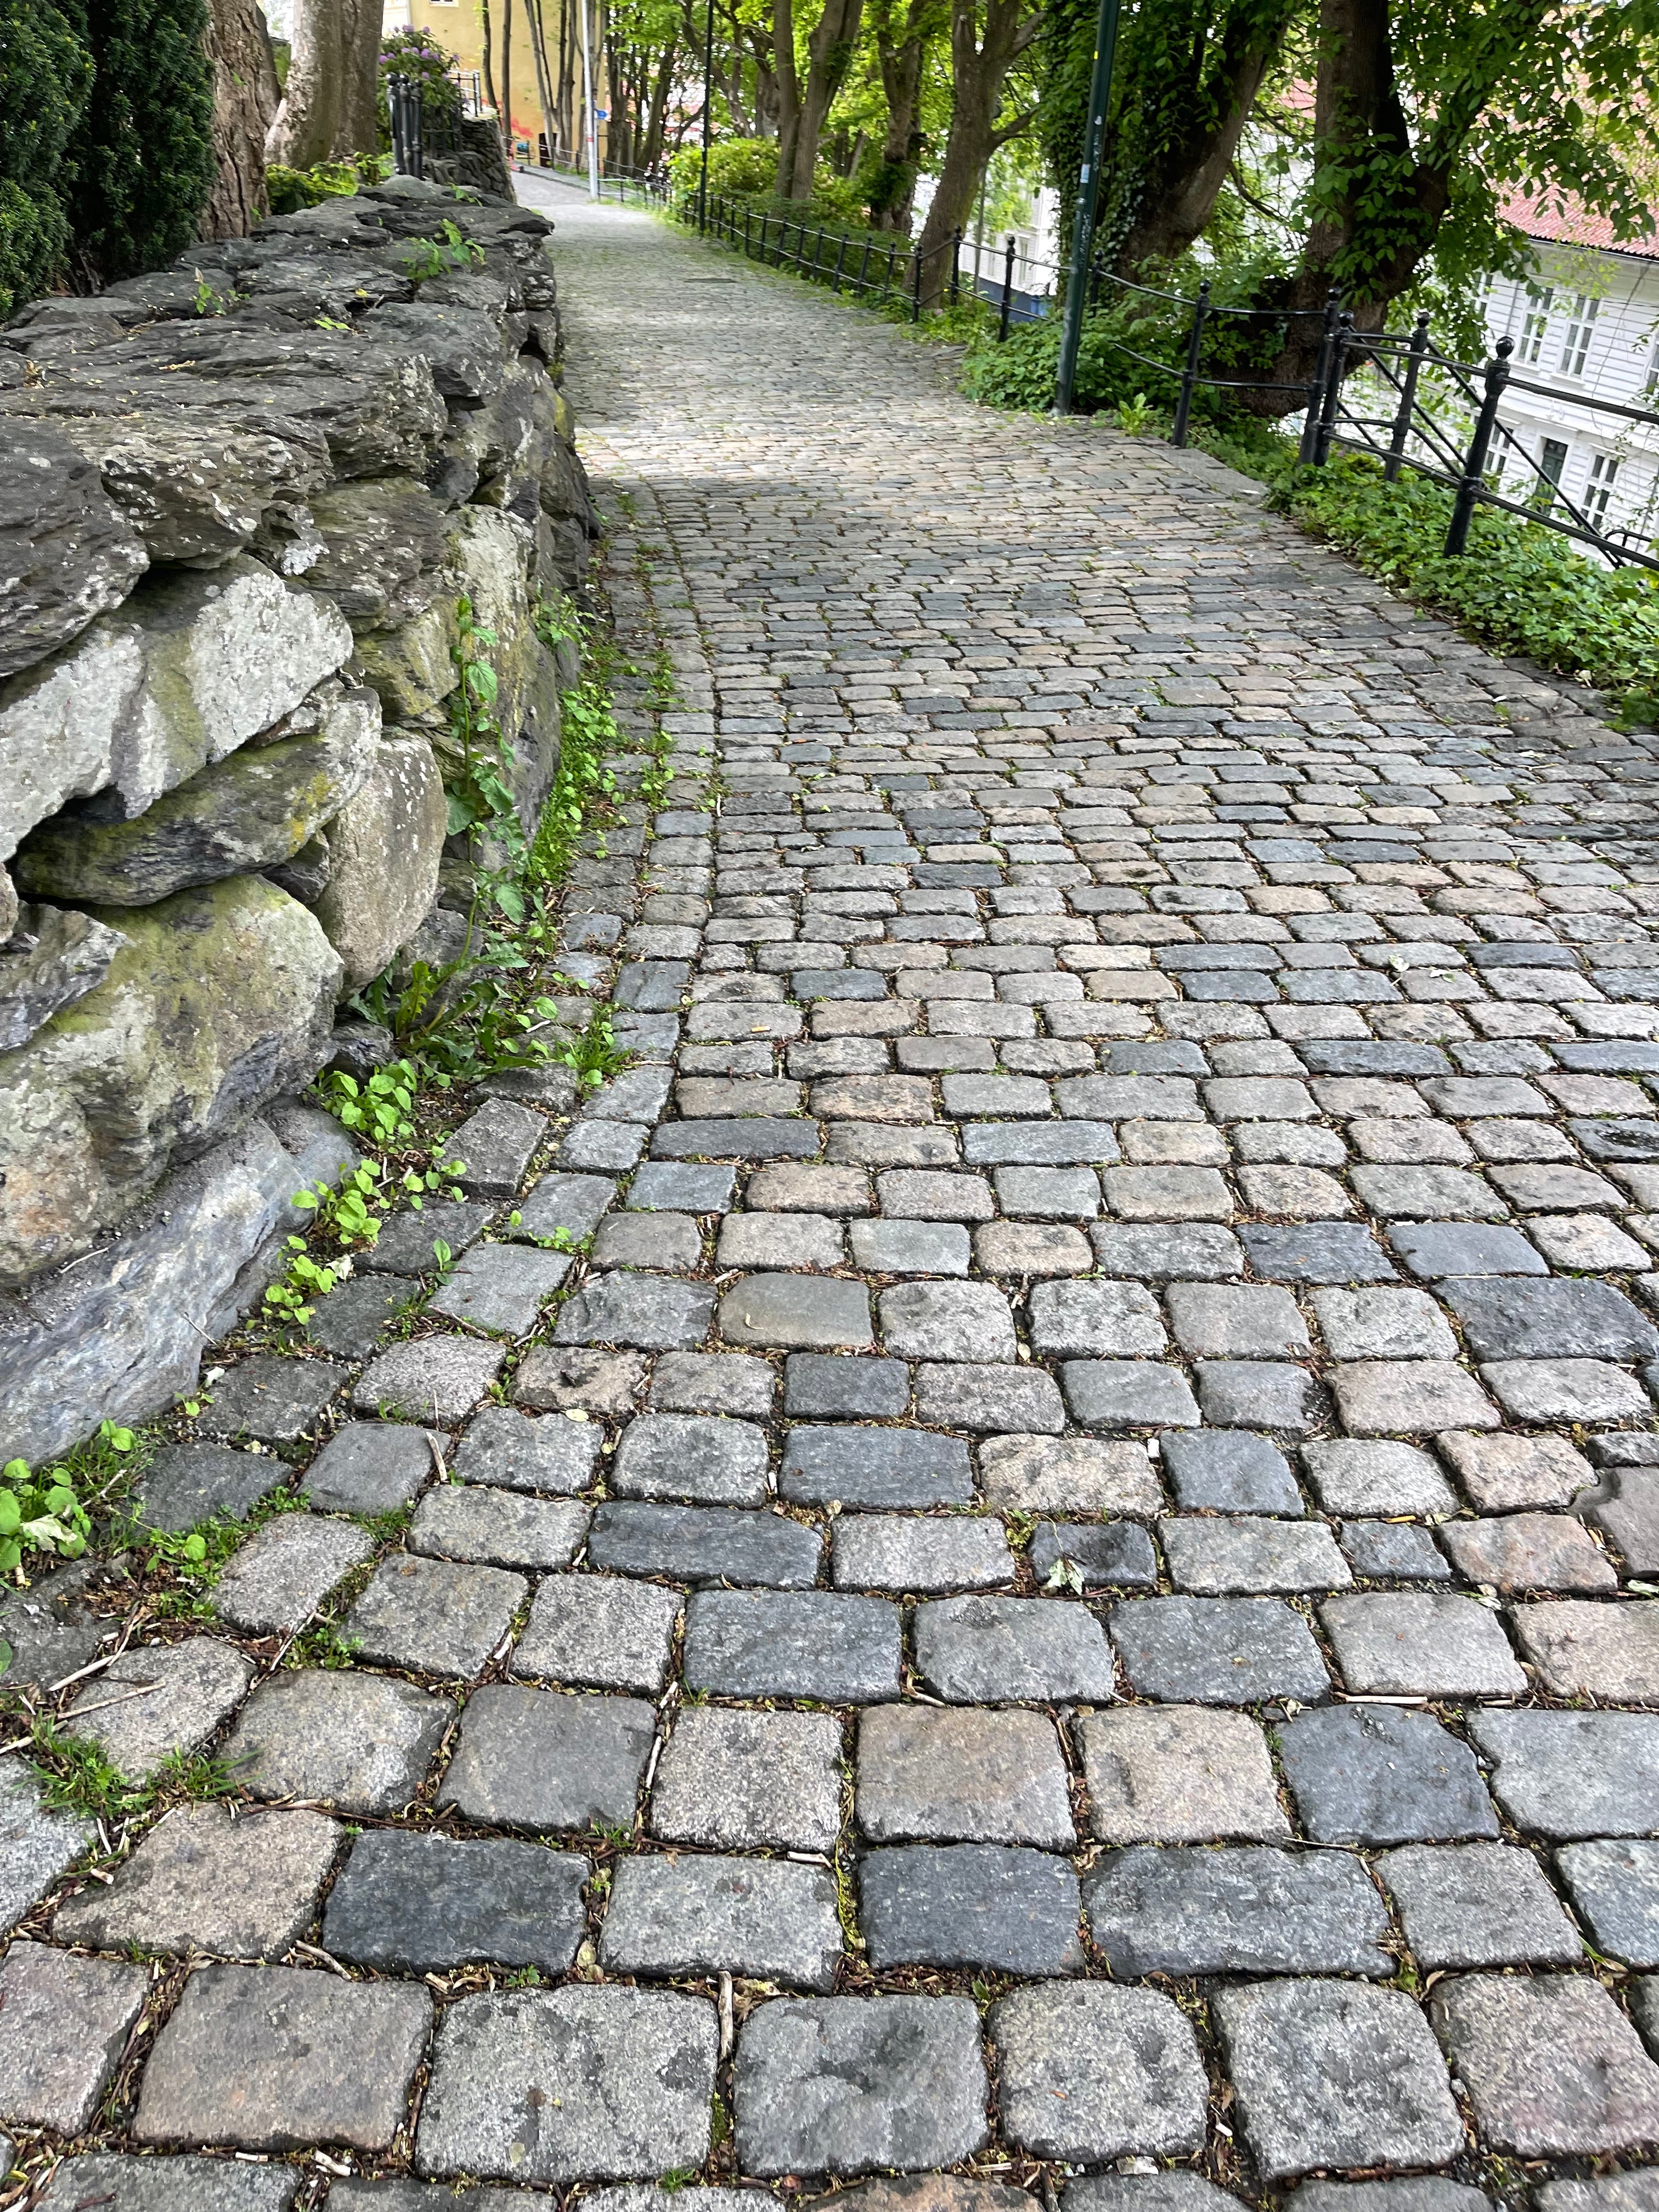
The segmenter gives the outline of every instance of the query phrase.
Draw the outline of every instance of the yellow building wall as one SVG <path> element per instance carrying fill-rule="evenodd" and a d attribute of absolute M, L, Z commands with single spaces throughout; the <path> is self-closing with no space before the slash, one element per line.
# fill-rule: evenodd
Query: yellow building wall
<path fill-rule="evenodd" d="M 404 27 L 423 30 L 455 57 L 463 74 L 483 73 L 483 12 L 478 0 L 387 0 L 384 26 L 388 31 Z M 525 0 L 511 0 L 511 106 L 515 159 L 535 162 L 539 136 L 544 127 Z M 542 0 L 542 18 L 551 82 L 550 95 L 556 98 L 557 57 L 563 18 L 563 0 Z M 491 36 L 496 97 L 501 93 L 503 28 L 507 0 L 490 0 Z M 594 44 L 595 106 L 602 111 L 608 106 L 594 0 L 586 0 L 590 9 L 589 31 Z M 561 149 L 562 160 L 580 160 L 580 146 Z M 577 96 L 574 120 L 578 134 L 580 129 L 580 96 Z M 601 157 L 605 150 L 605 127 L 599 125 Z"/>

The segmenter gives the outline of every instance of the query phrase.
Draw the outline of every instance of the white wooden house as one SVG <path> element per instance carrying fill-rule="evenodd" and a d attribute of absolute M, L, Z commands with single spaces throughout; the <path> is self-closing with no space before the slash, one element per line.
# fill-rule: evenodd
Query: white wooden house
<path fill-rule="evenodd" d="M 1606 221 L 1571 205 L 1562 209 L 1516 200 L 1504 212 L 1532 242 L 1533 266 L 1522 278 L 1493 277 L 1487 291 L 1488 343 L 1509 336 L 1516 377 L 1553 386 L 1565 397 L 1549 398 L 1510 388 L 1498 416 L 1544 475 L 1601 530 L 1627 532 L 1630 542 L 1645 548 L 1659 532 L 1659 425 L 1634 422 L 1595 405 L 1599 399 L 1649 410 L 1659 406 L 1659 237 L 1614 246 Z M 1504 489 L 1528 500 L 1541 490 L 1538 477 L 1511 453 L 1504 468 Z"/>

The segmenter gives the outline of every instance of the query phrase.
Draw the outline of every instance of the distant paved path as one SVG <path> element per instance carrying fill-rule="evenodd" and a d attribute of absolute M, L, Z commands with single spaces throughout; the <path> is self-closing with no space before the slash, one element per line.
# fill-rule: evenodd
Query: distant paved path
<path fill-rule="evenodd" d="M 0 1970 L 0 2114 L 34 2165 L 64 2145 L 161 2148 L 167 2166 L 76 2165 L 42 2202 L 192 2212 L 550 2207 L 550 2189 L 658 2180 L 815 2191 L 827 2178 L 949 2171 L 947 2184 L 872 2185 L 862 2212 L 1230 2212 L 1213 2191 L 1322 2212 L 1483 2212 L 1458 2182 L 1535 2212 L 1655 2212 L 1659 2121 L 1659 989 L 1651 753 L 1386 594 L 1260 507 L 1255 489 L 1197 453 L 967 405 L 939 353 L 827 299 L 563 189 L 526 184 L 557 213 L 572 398 L 611 535 L 605 562 L 637 722 L 659 644 L 677 669 L 676 778 L 653 819 L 636 803 L 577 866 L 562 961 L 614 998 L 635 1062 L 569 1125 L 554 1091 L 507 1079 L 457 1138 L 476 1203 L 400 1220 L 313 1325 L 331 1360 L 240 1359 L 200 1426 L 280 1449 L 310 1501 L 255 1533 L 217 1588 L 218 1620 L 161 1631 L 69 1697 L 129 1775 L 173 1745 L 222 1751 L 246 1802 L 179 1811 L 125 1852 L 12 1790 L 0 1799 L 0 1905 L 21 1920 Z M 187 1444 L 149 1480 L 252 1501 L 283 1464 Z M 438 1232 L 460 1262 L 389 1346 L 385 1293 L 413 1295 Z M 590 2199 L 604 2212 L 743 2212 L 696 2190 Z M 349 1665 L 315 1632 L 317 1607 L 357 1644 Z M 64 1875 L 90 1849 L 113 1883 Z"/>

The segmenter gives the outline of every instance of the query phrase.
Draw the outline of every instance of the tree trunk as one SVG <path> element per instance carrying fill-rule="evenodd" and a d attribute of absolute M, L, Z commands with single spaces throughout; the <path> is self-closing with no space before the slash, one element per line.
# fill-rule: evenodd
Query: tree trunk
<path fill-rule="evenodd" d="M 513 0 L 502 0 L 502 26 L 500 76 L 501 101 L 501 118 L 505 155 L 510 179 L 516 158 L 516 135 L 512 110 L 512 91 Z"/>
<path fill-rule="evenodd" d="M 757 136 L 774 138 L 779 134 L 780 99 L 775 65 L 775 46 L 770 25 L 742 23 L 734 9 L 732 16 L 735 42 L 747 41 L 750 61 L 756 70 L 755 100 Z"/>
<path fill-rule="evenodd" d="M 1277 53 L 1300 0 L 1279 0 L 1272 9 L 1234 4 L 1212 37 L 1202 25 L 1192 43 L 1188 64 L 1158 86 L 1159 99 L 1172 117 L 1168 137 L 1147 170 L 1133 181 L 1134 201 L 1111 258 L 1117 270 L 1131 276 L 1147 262 L 1172 259 L 1187 251 L 1205 230 L 1237 154 L 1240 138 L 1267 70 Z"/>
<path fill-rule="evenodd" d="M 672 36 L 665 48 L 653 92 L 649 118 L 647 129 L 641 166 L 647 174 L 654 174 L 662 161 L 665 124 L 677 57 L 677 44 Z"/>
<path fill-rule="evenodd" d="M 1306 384 L 1314 374 L 1320 343 L 1319 316 L 1338 283 L 1344 287 L 1344 306 L 1360 331 L 1381 331 L 1392 302 L 1411 284 L 1434 243 L 1469 136 L 1548 14 L 1548 0 L 1518 0 L 1491 31 L 1424 130 L 1425 153 L 1416 152 L 1395 74 L 1389 0 L 1322 0 L 1311 221 L 1297 272 L 1271 303 L 1295 313 L 1274 364 L 1262 372 L 1267 383 Z M 1299 394 L 1262 392 L 1243 396 L 1251 411 L 1273 417 L 1294 411 L 1302 403 Z"/>
<path fill-rule="evenodd" d="M 204 240 L 247 235 L 269 212 L 264 181 L 264 146 L 281 97 L 264 17 L 257 0 L 212 0 L 204 46 L 213 74 L 215 181 L 201 219 L 199 234 Z"/>
<path fill-rule="evenodd" d="M 796 155 L 802 120 L 800 89 L 795 55 L 793 0 L 774 0 L 773 24 L 778 126 L 777 134 L 778 155 L 774 188 L 776 198 L 793 198 Z"/>
<path fill-rule="evenodd" d="M 801 202 L 811 198 L 820 139 L 828 115 L 855 58 L 864 0 L 824 0 L 823 11 L 808 40 L 809 70 L 793 149 L 792 182 L 787 196 Z"/>
<path fill-rule="evenodd" d="M 881 156 L 867 199 L 872 228 L 908 234 L 924 142 L 920 125 L 920 87 L 928 46 L 945 23 L 941 0 L 910 0 L 902 23 L 895 29 L 890 0 L 884 0 L 875 23 L 875 39 L 887 112 Z"/>
<path fill-rule="evenodd" d="M 479 0 L 483 88 L 487 105 L 499 118 L 500 109 L 495 80 L 493 51 L 493 26 L 489 0 Z"/>
<path fill-rule="evenodd" d="M 377 150 L 376 76 L 382 24 L 381 0 L 297 0 L 294 40 L 284 99 L 272 125 L 266 148 L 268 158 L 301 169 Z"/>
<path fill-rule="evenodd" d="M 984 35 L 980 39 L 975 0 L 952 0 L 951 28 L 954 92 L 952 115 L 938 185 L 915 251 L 921 264 L 921 296 L 924 305 L 936 305 L 949 279 L 951 236 L 967 228 L 993 152 L 1030 125 L 1029 112 L 999 128 L 997 120 L 1010 68 L 1036 37 L 1039 13 L 1024 14 L 1025 0 L 985 0 Z"/>
<path fill-rule="evenodd" d="M 550 161 L 555 127 L 555 112 L 551 93 L 540 0 L 523 0 L 538 92 L 538 104 L 542 120 L 542 138 Z"/>

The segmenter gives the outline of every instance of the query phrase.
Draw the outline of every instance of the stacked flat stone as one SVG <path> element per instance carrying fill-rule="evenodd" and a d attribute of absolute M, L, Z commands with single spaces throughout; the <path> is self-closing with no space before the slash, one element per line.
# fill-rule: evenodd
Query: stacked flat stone
<path fill-rule="evenodd" d="M 1659 2126 L 1659 993 L 1650 992 L 1651 747 L 1597 723 L 1583 697 L 1486 657 L 1302 539 L 1218 465 L 1104 428 L 976 414 L 903 336 L 608 209 L 569 219 L 564 255 L 587 388 L 635 384 L 588 447 L 614 525 L 607 572 L 628 659 L 674 657 L 673 785 L 578 862 L 561 957 L 610 994 L 634 1063 L 572 1115 L 496 1090 L 456 1139 L 474 1184 L 464 1202 L 393 1224 L 364 1272 L 422 1308 L 298 1358 L 244 1358 L 149 1474 L 145 1508 L 165 1527 L 304 1489 L 232 1559 L 214 1626 L 133 1647 L 58 1702 L 125 1772 L 209 1745 L 242 1781 L 241 1802 L 175 1810 L 100 1884 L 74 1874 L 95 1838 L 15 1778 L 1 1807 L 0 2118 L 29 2161 L 76 2146 L 44 2203 L 369 2207 L 544 2204 L 578 2184 L 601 2212 L 715 2212 L 861 2179 L 872 2212 L 1213 2212 L 1289 2199 L 1304 2212 L 1652 2212 Z M 59 1680 L 111 1632 L 68 1574 L 0 1613 L 27 1674 Z M 282 1662 L 319 1607 L 357 1647 L 349 1665 Z"/>
<path fill-rule="evenodd" d="M 41 300 L 0 328 L 0 1355 L 8 1377 L 5 1450 L 37 1461 L 66 1449 L 106 1417 L 142 1419 L 194 1383 L 202 1351 L 260 1291 L 295 1215 L 289 1200 L 356 1158 L 311 1113 L 283 1102 L 332 1057 L 359 1077 L 390 1040 L 334 1031 L 339 1006 L 401 957 L 441 967 L 466 949 L 474 849 L 449 830 L 444 781 L 460 743 L 449 726 L 465 601 L 488 636 L 505 779 L 532 823 L 551 786 L 573 653 L 537 617 L 584 574 L 592 511 L 558 384 L 561 346 L 548 219 L 534 210 L 396 177 L 233 239 L 194 246 L 175 268 L 131 279 L 94 298 Z M 125 1286 L 137 1280 L 153 1294 L 137 1316 Z"/>

